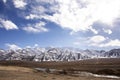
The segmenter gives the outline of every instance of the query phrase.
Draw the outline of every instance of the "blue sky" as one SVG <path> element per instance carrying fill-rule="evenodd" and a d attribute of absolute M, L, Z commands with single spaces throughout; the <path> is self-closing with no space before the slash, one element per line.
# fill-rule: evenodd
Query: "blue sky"
<path fill-rule="evenodd" d="M 5 49 L 15 49 L 29 47 L 33 47 L 37 46 L 42 47 L 47 47 L 51 46 L 56 47 L 73 47 L 83 49 L 106 49 L 119 48 L 120 46 L 120 0 L 68 0 L 19 0 L 0 0 L 0 48 Z"/>

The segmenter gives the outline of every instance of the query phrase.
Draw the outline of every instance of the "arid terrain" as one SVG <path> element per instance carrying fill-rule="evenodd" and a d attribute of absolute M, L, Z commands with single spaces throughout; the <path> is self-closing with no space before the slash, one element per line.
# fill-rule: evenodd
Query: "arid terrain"
<path fill-rule="evenodd" d="M 28 68 L 21 67 L 11 66 L 0 66 L 0 80 L 118 80 L 120 79 L 108 78 L 100 78 L 89 76 L 72 76 L 60 74 L 59 75 L 57 74 L 52 74 L 41 72 L 37 72 L 36 70 Z"/>
<path fill-rule="evenodd" d="M 81 73 L 81 71 L 86 71 L 99 74 L 106 75 L 115 75 L 120 76 L 120 59 L 118 58 L 113 58 L 109 59 L 97 59 L 83 60 L 79 61 L 65 62 L 37 62 L 19 61 L 0 61 L 0 80 L 120 80 L 120 78 L 118 77 L 112 77 L 94 76 L 89 73 Z M 38 68 L 45 69 L 45 71 L 37 70 L 35 69 Z M 55 71 L 51 72 L 52 70 L 50 69 L 55 69 Z"/>

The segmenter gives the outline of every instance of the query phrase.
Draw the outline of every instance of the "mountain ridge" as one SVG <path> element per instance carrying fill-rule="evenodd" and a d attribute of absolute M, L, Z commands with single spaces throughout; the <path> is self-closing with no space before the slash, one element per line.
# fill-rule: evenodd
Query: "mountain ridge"
<path fill-rule="evenodd" d="M 38 62 L 45 61 L 69 61 L 82 60 L 86 59 L 101 58 L 119 58 L 120 56 L 120 48 L 117 49 L 113 49 L 109 51 L 99 50 L 88 50 L 90 49 L 83 50 L 76 48 L 52 48 L 54 47 L 44 48 L 37 47 L 35 48 L 28 48 L 13 50 L 6 50 L 0 49 L 0 60 L 21 60 L 25 61 L 23 60 L 28 61 L 40 61 Z"/>

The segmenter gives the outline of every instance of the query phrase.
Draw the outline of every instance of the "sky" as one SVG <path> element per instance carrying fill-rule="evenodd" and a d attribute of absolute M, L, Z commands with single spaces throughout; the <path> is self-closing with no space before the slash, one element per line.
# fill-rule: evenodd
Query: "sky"
<path fill-rule="evenodd" d="M 3 49 L 16 49 L 30 47 L 37 47 L 35 46 L 44 47 L 71 47 L 83 49 L 107 49 L 107 50 L 115 48 L 120 48 L 120 0 L 33 0 L 0 0 L 0 48 Z"/>

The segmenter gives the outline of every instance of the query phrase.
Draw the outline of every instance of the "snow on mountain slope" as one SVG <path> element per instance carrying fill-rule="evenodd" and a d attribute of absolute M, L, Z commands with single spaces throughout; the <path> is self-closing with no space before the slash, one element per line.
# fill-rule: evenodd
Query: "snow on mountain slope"
<path fill-rule="evenodd" d="M 100 58 L 108 58 L 115 57 L 113 58 L 117 57 L 120 57 L 120 49 L 114 49 L 107 52 L 106 52 L 103 50 L 100 51 L 96 50 L 90 50 L 88 49 L 84 50 L 73 48 L 50 48 L 52 47 L 46 48 L 42 48 L 36 47 L 34 48 L 27 48 L 15 50 L 2 50 L 1 48 L 0 53 L 0 60 L 17 60 L 32 61 L 68 61 L 81 60 L 85 59 Z"/>
<path fill-rule="evenodd" d="M 113 49 L 109 51 L 104 54 L 105 57 L 109 57 L 116 58 L 116 57 L 120 58 L 120 49 Z"/>

